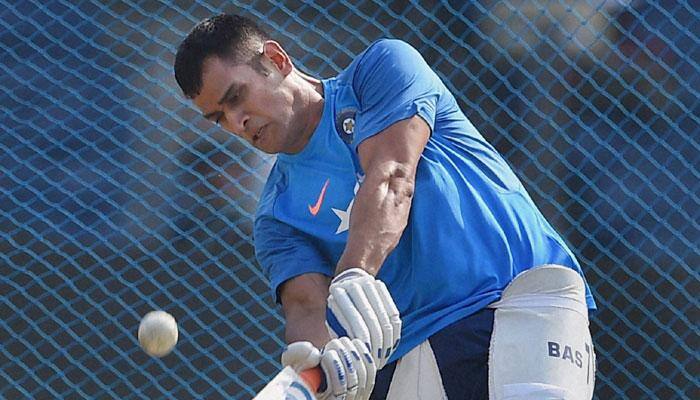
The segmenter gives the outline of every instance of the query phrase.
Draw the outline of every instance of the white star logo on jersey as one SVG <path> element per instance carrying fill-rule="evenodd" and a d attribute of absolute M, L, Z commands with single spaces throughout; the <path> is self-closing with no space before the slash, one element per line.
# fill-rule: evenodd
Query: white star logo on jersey
<path fill-rule="evenodd" d="M 346 210 L 337 209 L 332 207 L 332 210 L 340 220 L 339 225 L 335 233 L 339 234 L 345 231 L 349 230 L 350 216 L 355 197 L 353 195 L 353 199 L 350 202 Z M 353 190 L 355 195 L 356 195 L 360 185 L 356 182 Z"/>

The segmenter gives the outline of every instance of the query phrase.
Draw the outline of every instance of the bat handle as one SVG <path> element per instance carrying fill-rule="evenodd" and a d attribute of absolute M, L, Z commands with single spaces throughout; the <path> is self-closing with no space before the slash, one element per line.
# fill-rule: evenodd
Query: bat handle
<path fill-rule="evenodd" d="M 308 369 L 300 372 L 299 374 L 300 376 L 314 392 L 318 392 L 322 382 L 323 378 L 323 373 L 320 367 L 313 367 L 315 368 Z"/>

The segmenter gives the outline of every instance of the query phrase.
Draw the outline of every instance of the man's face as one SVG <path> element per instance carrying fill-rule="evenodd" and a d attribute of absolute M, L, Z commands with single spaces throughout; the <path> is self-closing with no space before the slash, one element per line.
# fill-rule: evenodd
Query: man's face
<path fill-rule="evenodd" d="M 246 140 L 255 147 L 267 153 L 296 153 L 302 150 L 306 142 L 304 133 L 305 127 L 301 103 L 295 97 L 295 93 L 288 80 L 289 72 L 281 71 L 271 60 L 263 60 L 266 71 L 261 72 L 246 64 L 234 64 L 218 57 L 209 57 L 203 64 L 202 88 L 199 94 L 193 100 L 206 118 L 217 123 L 224 129 Z"/>

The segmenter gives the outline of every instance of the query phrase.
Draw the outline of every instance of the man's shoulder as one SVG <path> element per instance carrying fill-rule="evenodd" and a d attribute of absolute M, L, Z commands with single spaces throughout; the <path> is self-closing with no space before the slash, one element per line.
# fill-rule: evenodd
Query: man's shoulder
<path fill-rule="evenodd" d="M 380 62 L 388 57 L 396 56 L 401 57 L 405 57 L 408 51 L 417 53 L 417 50 L 405 41 L 399 39 L 381 38 L 373 42 L 363 51 L 354 58 L 350 65 L 338 75 L 338 80 L 342 82 L 347 82 L 351 83 L 354 79 L 358 70 L 365 66 L 371 66 Z"/>
<path fill-rule="evenodd" d="M 371 43 L 368 47 L 358 58 L 363 59 L 363 61 L 371 61 L 372 58 L 382 56 L 388 53 L 393 53 L 397 52 L 399 53 L 407 51 L 417 51 L 415 48 L 405 41 L 399 39 L 385 38 L 381 38 Z"/>

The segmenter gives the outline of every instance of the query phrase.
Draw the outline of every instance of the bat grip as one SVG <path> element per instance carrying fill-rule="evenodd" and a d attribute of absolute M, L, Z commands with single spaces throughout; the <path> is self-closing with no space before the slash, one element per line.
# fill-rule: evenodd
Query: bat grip
<path fill-rule="evenodd" d="M 314 392 L 318 392 L 318 391 L 321 386 L 323 378 L 323 373 L 320 367 L 313 367 L 315 368 L 308 369 L 300 372 L 299 374 L 300 376 Z"/>

